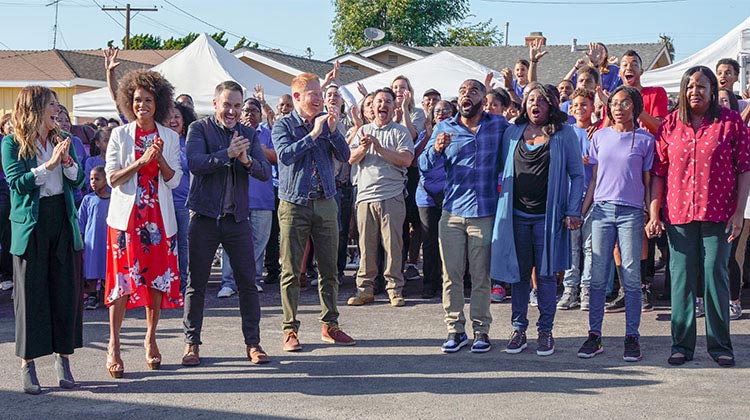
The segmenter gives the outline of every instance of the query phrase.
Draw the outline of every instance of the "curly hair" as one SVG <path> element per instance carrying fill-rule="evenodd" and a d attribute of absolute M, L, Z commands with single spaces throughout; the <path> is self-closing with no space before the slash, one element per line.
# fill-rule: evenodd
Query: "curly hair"
<path fill-rule="evenodd" d="M 118 90 L 117 99 L 120 111 L 123 113 L 128 121 L 135 121 L 136 118 L 133 112 L 133 100 L 135 91 L 139 88 L 146 90 L 154 96 L 154 120 L 163 124 L 169 117 L 173 101 L 174 89 L 170 82 L 159 73 L 151 70 L 135 70 L 128 73 L 121 79 Z"/>
<path fill-rule="evenodd" d="M 538 82 L 530 82 L 524 90 L 524 95 L 520 114 L 517 118 L 515 124 L 520 125 L 530 121 L 527 111 L 527 102 L 530 95 L 534 90 L 538 90 L 549 107 L 548 115 L 543 127 L 542 132 L 549 137 L 551 137 L 562 128 L 568 117 L 566 113 L 560 110 L 557 102 L 552 93 L 542 84 Z"/>
<path fill-rule="evenodd" d="M 182 116 L 183 124 L 182 130 L 183 136 L 187 136 L 188 128 L 192 122 L 196 121 L 197 117 L 193 109 L 181 103 L 174 101 L 174 108 L 178 110 Z"/>

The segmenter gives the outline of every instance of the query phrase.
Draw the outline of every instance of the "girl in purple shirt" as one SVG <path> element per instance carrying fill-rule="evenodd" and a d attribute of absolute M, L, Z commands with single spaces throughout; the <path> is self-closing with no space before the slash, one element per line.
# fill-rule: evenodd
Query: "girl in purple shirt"
<path fill-rule="evenodd" d="M 650 180 L 649 175 L 654 155 L 654 136 L 637 126 L 636 120 L 643 109 L 643 100 L 637 89 L 620 85 L 610 96 L 607 105 L 608 118 L 615 124 L 594 133 L 590 150 L 590 163 L 594 164 L 591 182 L 584 201 L 583 210 L 584 215 L 592 205 L 592 249 L 593 253 L 591 274 L 589 322 L 590 328 L 588 338 L 578 352 L 580 358 L 590 358 L 602 352 L 601 333 L 607 282 L 610 272 L 613 248 L 616 242 L 619 247 L 622 260 L 621 283 L 625 291 L 626 333 L 623 357 L 624 361 L 637 361 L 641 359 L 638 328 L 640 323 L 642 298 L 640 260 L 643 246 L 644 224 L 644 205 Z"/>

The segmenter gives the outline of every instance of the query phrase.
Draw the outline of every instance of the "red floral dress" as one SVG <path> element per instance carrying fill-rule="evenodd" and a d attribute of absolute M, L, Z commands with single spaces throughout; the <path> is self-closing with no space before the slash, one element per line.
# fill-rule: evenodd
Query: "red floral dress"
<path fill-rule="evenodd" d="M 137 194 L 126 232 L 108 226 L 107 242 L 108 260 L 106 272 L 105 301 L 107 306 L 111 305 L 115 300 L 128 295 L 127 309 L 149 305 L 151 298 L 149 287 L 162 292 L 161 308 L 175 308 L 183 305 L 183 298 L 181 293 L 177 254 L 177 242 L 176 235 L 166 238 L 159 200 L 159 169 L 155 159 L 137 171 Z M 158 131 L 146 132 L 136 126 L 135 145 L 135 159 L 140 158 L 152 143 Z"/>

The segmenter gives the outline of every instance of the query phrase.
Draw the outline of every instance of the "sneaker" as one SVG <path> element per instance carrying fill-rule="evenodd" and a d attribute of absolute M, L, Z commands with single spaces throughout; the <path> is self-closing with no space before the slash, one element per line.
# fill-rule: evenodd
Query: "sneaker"
<path fill-rule="evenodd" d="M 590 293 L 589 295 L 590 290 L 589 287 L 583 287 L 581 288 L 580 297 L 580 310 L 583 311 L 589 311 L 590 303 Z"/>
<path fill-rule="evenodd" d="M 557 304 L 557 309 L 562 310 L 567 310 L 576 308 L 580 306 L 578 288 L 570 286 L 566 286 L 564 290 L 563 294 L 561 298 Z"/>
<path fill-rule="evenodd" d="M 347 302 L 348 306 L 361 306 L 370 303 L 374 302 L 374 296 L 372 295 L 358 292 L 349 298 Z"/>
<path fill-rule="evenodd" d="M 734 301 L 730 301 L 729 304 L 730 320 L 736 320 L 742 317 L 742 308 L 740 302 L 738 301 L 735 303 Z"/>
<path fill-rule="evenodd" d="M 491 343 L 490 342 L 487 334 L 483 333 L 475 333 L 475 336 L 473 344 L 471 348 L 471 353 L 482 353 L 490 351 L 491 347 Z"/>
<path fill-rule="evenodd" d="M 622 294 L 618 294 L 617 298 L 605 306 L 605 313 L 617 313 L 625 311 L 625 297 L 623 292 Z"/>
<path fill-rule="evenodd" d="M 236 292 L 236 291 L 228 287 L 222 287 L 218 293 L 217 292 L 217 297 L 220 298 L 227 298 L 232 296 L 237 293 Z"/>
<path fill-rule="evenodd" d="M 506 347 L 506 353 L 515 354 L 522 352 L 527 346 L 527 339 L 525 331 L 514 330 Z"/>
<path fill-rule="evenodd" d="M 642 357 L 638 337 L 635 335 L 627 335 L 625 339 L 624 347 L 623 360 L 629 362 L 633 362 L 640 361 Z"/>
<path fill-rule="evenodd" d="M 589 332 L 588 338 L 587 339 L 578 351 L 577 356 L 580 358 L 592 358 L 598 354 L 602 353 L 604 350 L 601 343 L 601 336 L 593 332 Z"/>
<path fill-rule="evenodd" d="M 500 285 L 498 284 L 494 284 L 491 290 L 491 302 L 494 303 L 499 303 L 503 302 L 506 298 L 506 292 L 504 288 Z"/>
<path fill-rule="evenodd" d="M 399 292 L 389 291 L 389 295 L 390 305 L 393 307 L 401 307 L 405 305 L 405 301 L 403 295 Z"/>
<path fill-rule="evenodd" d="M 317 287 L 319 282 L 318 279 L 319 278 L 315 278 L 311 280 L 309 284 L 313 287 Z"/>
<path fill-rule="evenodd" d="M 529 304 L 530 306 L 537 307 L 538 305 L 538 294 L 537 289 L 533 289 L 530 291 Z"/>
<path fill-rule="evenodd" d="M 13 281 L 6 280 L 1 282 L 0 283 L 0 290 L 5 291 L 9 290 L 13 288 Z"/>
<path fill-rule="evenodd" d="M 418 269 L 416 265 L 414 264 L 406 264 L 406 267 L 404 273 L 404 279 L 407 280 L 416 280 L 420 278 L 420 274 Z"/>
<path fill-rule="evenodd" d="M 260 285 L 260 281 L 258 280 L 257 279 L 255 283 L 256 289 L 257 291 L 262 293 L 264 291 L 262 286 Z"/>
<path fill-rule="evenodd" d="M 705 311 L 704 302 L 703 298 L 696 298 L 695 305 L 695 317 L 698 318 L 705 316 Z"/>
<path fill-rule="evenodd" d="M 337 325 L 333 325 L 323 324 L 322 328 L 321 339 L 325 342 L 338 345 L 348 346 L 355 345 L 356 341 L 348 335 L 341 330 Z"/>
<path fill-rule="evenodd" d="M 84 309 L 89 310 L 94 310 L 98 308 L 99 304 L 98 300 L 96 296 L 97 295 L 88 295 L 88 296 L 84 298 Z"/>
<path fill-rule="evenodd" d="M 466 333 L 449 333 L 446 341 L 442 345 L 441 350 L 445 353 L 453 353 L 459 351 L 463 347 L 468 344 L 469 341 Z"/>
<path fill-rule="evenodd" d="M 548 356 L 553 354 L 555 349 L 554 344 L 554 339 L 551 331 L 543 331 L 538 333 L 538 337 L 537 341 L 538 345 L 537 350 L 537 355 L 542 356 Z"/>
<path fill-rule="evenodd" d="M 643 287 L 642 290 L 642 312 L 653 312 L 654 308 L 651 302 L 651 292 L 649 287 Z"/>
<path fill-rule="evenodd" d="M 298 337 L 297 332 L 292 330 L 284 331 L 284 340 L 282 350 L 288 352 L 294 352 L 301 351 L 302 347 L 299 341 Z"/>

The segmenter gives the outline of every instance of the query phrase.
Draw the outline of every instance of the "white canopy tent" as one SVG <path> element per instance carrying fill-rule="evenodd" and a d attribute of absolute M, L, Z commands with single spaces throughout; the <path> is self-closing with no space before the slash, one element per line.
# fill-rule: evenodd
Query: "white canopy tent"
<path fill-rule="evenodd" d="M 740 62 L 744 70 L 743 49 L 746 56 L 750 52 L 750 16 L 740 24 L 709 46 L 682 60 L 668 66 L 646 72 L 642 77 L 642 86 L 661 86 L 669 93 L 678 93 L 681 78 L 685 71 L 694 66 L 703 65 L 713 70 L 715 69 L 717 61 L 723 58 L 731 58 Z M 735 92 L 741 86 L 734 86 Z M 743 34 L 745 39 L 743 46 Z M 743 76 L 741 82 L 745 80 Z"/>
<path fill-rule="evenodd" d="M 281 95 L 290 93 L 289 87 L 269 77 L 241 61 L 203 32 L 188 47 L 151 69 L 161 73 L 171 82 L 175 90 L 175 95 L 186 93 L 192 96 L 197 115 L 208 115 L 213 113 L 212 101 L 215 87 L 223 81 L 234 80 L 244 88 L 246 97 L 251 95 L 256 84 L 263 85 L 266 101 L 274 104 Z M 75 117 L 95 118 L 100 116 L 117 117 L 117 111 L 107 88 L 102 88 L 73 96 L 73 112 Z"/>
<path fill-rule="evenodd" d="M 438 90 L 443 99 L 457 96 L 459 88 L 462 82 L 468 79 L 475 79 L 483 82 L 487 73 L 492 71 L 495 75 L 494 83 L 502 85 L 502 79 L 497 72 L 485 66 L 447 51 L 443 51 L 412 62 L 407 63 L 387 71 L 370 76 L 359 81 L 370 92 L 383 87 L 389 87 L 394 78 L 400 75 L 407 76 L 414 90 L 415 104 L 419 107 L 423 93 L 430 88 Z M 357 92 L 356 82 L 344 86 L 351 92 Z"/>

